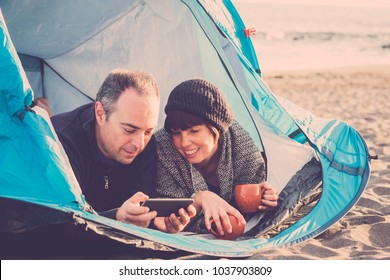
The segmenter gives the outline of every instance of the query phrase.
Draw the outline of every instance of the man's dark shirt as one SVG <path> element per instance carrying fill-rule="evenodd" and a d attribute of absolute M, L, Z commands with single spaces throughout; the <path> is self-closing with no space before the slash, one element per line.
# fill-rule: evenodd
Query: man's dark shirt
<path fill-rule="evenodd" d="M 154 187 L 153 178 L 155 178 L 155 167 L 156 157 L 154 136 L 150 141 L 144 151 L 137 156 L 131 164 L 125 165 L 105 158 L 98 148 L 95 133 L 95 125 L 96 121 L 95 117 L 93 104 L 86 104 L 70 112 L 56 115 L 51 118 L 53 125 L 60 140 L 69 158 L 72 167 L 86 200 L 92 207 L 96 211 L 101 212 L 120 207 L 123 202 L 139 191 L 141 191 L 150 196 L 154 196 Z"/>

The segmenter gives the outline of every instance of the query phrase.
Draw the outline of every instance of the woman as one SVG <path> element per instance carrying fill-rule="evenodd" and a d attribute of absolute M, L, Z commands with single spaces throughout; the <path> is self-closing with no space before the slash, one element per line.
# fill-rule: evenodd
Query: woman
<path fill-rule="evenodd" d="M 204 232 L 203 223 L 209 231 L 211 227 L 210 219 L 213 219 L 220 235 L 224 235 L 224 231 L 231 232 L 232 228 L 227 214 L 235 216 L 238 220 L 245 224 L 245 219 L 234 206 L 234 186 L 239 184 L 260 183 L 265 190 L 259 210 L 266 210 L 276 206 L 278 197 L 275 190 L 265 182 L 265 164 L 260 152 L 249 135 L 233 118 L 232 110 L 219 89 L 208 81 L 200 79 L 184 81 L 172 90 L 165 108 L 166 117 L 164 128 L 156 133 L 157 153 L 157 192 L 159 196 L 168 197 L 192 197 L 198 213 L 204 213 L 204 222 L 199 217 L 188 226 L 187 230 L 199 232 Z"/>

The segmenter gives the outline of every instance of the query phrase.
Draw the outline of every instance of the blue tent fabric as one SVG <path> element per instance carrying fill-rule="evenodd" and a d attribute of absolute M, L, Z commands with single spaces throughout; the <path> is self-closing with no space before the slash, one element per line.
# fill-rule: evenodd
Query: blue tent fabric
<path fill-rule="evenodd" d="M 0 124 L 0 197 L 36 204 L 68 214 L 73 217 L 74 222 L 86 225 L 97 233 L 131 244 L 139 244 L 139 239 L 165 246 L 169 248 L 210 255 L 230 257 L 243 257 L 250 256 L 264 248 L 291 245 L 304 241 L 321 233 L 347 213 L 356 202 L 364 190 L 369 178 L 370 170 L 368 148 L 359 133 L 347 124 L 337 120 L 322 119 L 288 101 L 274 96 L 258 73 L 258 62 L 250 41 L 241 34 L 243 23 L 230 1 L 224 1 L 201 1 L 201 5 L 194 1 L 183 1 L 192 12 L 213 47 L 225 69 L 230 83 L 234 85 L 234 89 L 227 92 L 238 94 L 231 100 L 241 100 L 248 112 L 247 116 L 249 131 L 258 145 L 265 153 L 261 137 L 261 124 L 265 124 L 275 134 L 281 137 L 290 138 L 300 144 L 306 143 L 314 149 L 321 165 L 322 178 L 322 194 L 318 202 L 307 215 L 282 232 L 270 238 L 250 238 L 234 241 L 226 241 L 185 234 L 172 235 L 146 228 L 142 228 L 102 217 L 95 213 L 85 200 L 58 139 L 45 112 L 37 108 L 30 109 L 33 97 L 33 93 L 27 79 L 6 27 L 4 17 L 0 16 Z M 229 59 L 231 53 L 237 55 L 234 61 Z M 224 38 L 219 37 L 219 32 L 225 34 Z M 222 39 L 225 47 L 220 45 Z"/>
<path fill-rule="evenodd" d="M 80 189 L 68 164 L 60 149 L 60 145 L 48 119 L 28 108 L 32 102 L 33 94 L 17 54 L 8 33 L 4 20 L 1 14 L 0 33 L 2 45 L 0 51 L 1 64 L 0 69 L 0 87 L 1 91 L 0 100 L 0 117 L 1 121 L 0 140 L 0 147 L 2 151 L 0 159 L 0 176 L 2 180 L 1 187 L 2 196 L 7 198 L 18 199 L 35 203 L 60 207 L 64 206 L 77 209 L 85 208 L 85 202 Z"/>
<path fill-rule="evenodd" d="M 2 50 L 0 58 L 2 62 L 1 75 L 1 88 L 3 101 L 2 102 L 2 111 L 6 112 L 10 115 L 18 115 L 25 110 L 25 104 L 31 104 L 32 100 L 32 92 L 24 73 L 20 68 L 21 63 L 10 38 L 2 14 L 1 15 L 0 27 L 2 30 L 0 37 L 2 45 Z"/>

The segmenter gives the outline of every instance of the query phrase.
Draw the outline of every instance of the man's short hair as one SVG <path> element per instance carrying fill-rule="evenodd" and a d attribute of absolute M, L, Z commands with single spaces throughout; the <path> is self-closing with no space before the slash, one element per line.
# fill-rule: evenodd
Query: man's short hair
<path fill-rule="evenodd" d="M 140 96 L 150 96 L 154 95 L 159 97 L 159 92 L 157 82 L 152 76 L 144 72 L 132 70 L 120 69 L 115 69 L 105 79 L 97 93 L 96 100 L 102 103 L 107 119 L 114 110 L 115 110 L 117 102 L 122 92 L 129 88 L 134 88 L 138 92 Z"/>

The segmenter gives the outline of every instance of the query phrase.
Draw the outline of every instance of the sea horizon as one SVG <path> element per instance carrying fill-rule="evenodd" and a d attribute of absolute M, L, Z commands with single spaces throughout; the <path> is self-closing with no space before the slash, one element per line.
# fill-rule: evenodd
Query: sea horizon
<path fill-rule="evenodd" d="M 233 1 L 246 26 L 255 28 L 257 32 L 251 37 L 259 62 L 262 72 L 271 72 L 289 70 L 306 70 L 323 69 L 369 65 L 383 65 L 390 64 L 390 16 L 390 7 L 355 7 L 294 4 L 261 3 L 253 2 Z"/>

